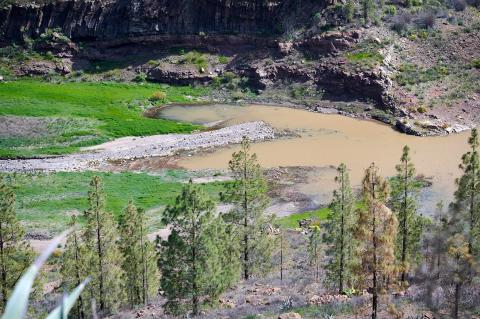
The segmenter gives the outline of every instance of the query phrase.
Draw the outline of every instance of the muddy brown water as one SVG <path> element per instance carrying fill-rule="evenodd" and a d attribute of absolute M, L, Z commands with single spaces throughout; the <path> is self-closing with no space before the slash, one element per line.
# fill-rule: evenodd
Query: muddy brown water
<path fill-rule="evenodd" d="M 447 203 L 452 200 L 455 187 L 454 179 L 460 174 L 458 166 L 462 154 L 468 150 L 467 138 L 470 132 L 436 137 L 419 137 L 402 134 L 387 126 L 374 121 L 360 120 L 338 115 L 313 113 L 308 111 L 283 107 L 256 105 L 241 106 L 212 105 L 208 106 L 176 106 L 165 108 L 161 113 L 161 117 L 202 124 L 215 123 L 224 126 L 250 121 L 263 120 L 278 130 L 291 130 L 298 134 L 298 137 L 256 143 L 252 147 L 264 167 L 293 166 L 311 166 L 326 167 L 344 162 L 350 170 L 352 184 L 358 185 L 366 168 L 373 162 L 378 165 L 382 174 L 386 176 L 395 175 L 395 166 L 399 161 L 403 146 L 408 145 L 411 149 L 412 157 L 418 172 L 432 178 L 433 185 L 426 191 L 422 192 L 422 212 L 430 215 L 436 203 L 441 200 Z M 226 168 L 232 153 L 239 148 L 235 146 L 180 159 L 178 165 L 188 169 L 221 169 Z M 329 173 L 313 178 L 311 182 L 300 185 L 303 192 L 318 196 L 323 201 L 327 200 L 324 194 L 329 194 L 335 186 L 333 182 L 334 173 L 332 169 Z"/>

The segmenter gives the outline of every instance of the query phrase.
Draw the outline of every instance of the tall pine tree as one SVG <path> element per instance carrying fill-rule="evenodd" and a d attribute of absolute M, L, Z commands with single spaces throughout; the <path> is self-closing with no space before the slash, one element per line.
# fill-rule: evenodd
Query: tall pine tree
<path fill-rule="evenodd" d="M 153 297 L 157 294 L 159 283 L 159 277 L 157 265 L 157 258 L 154 244 L 148 241 L 147 236 L 145 215 L 143 210 L 136 208 L 131 200 L 120 217 L 119 227 L 120 235 L 120 250 L 124 256 L 123 267 L 125 279 L 125 292 L 129 303 L 132 307 L 141 304 L 145 304 Z"/>
<path fill-rule="evenodd" d="M 11 188 L 7 186 L 6 182 L 0 176 L 0 298 L 0 313 L 3 312 L 9 297 L 15 285 L 25 270 L 29 267 L 33 260 L 34 256 L 32 249 L 24 239 L 24 229 L 17 219 L 15 209 L 15 195 Z"/>
<path fill-rule="evenodd" d="M 355 271 L 356 275 L 359 279 L 360 288 L 369 287 L 372 293 L 372 319 L 377 319 L 379 293 L 387 288 L 395 273 L 395 261 L 394 250 L 398 223 L 396 217 L 385 205 L 388 194 L 388 186 L 384 179 L 378 174 L 378 169 L 373 163 L 366 171 L 363 181 L 363 187 L 362 191 L 363 199 L 363 208 L 359 209 L 358 221 L 355 228 L 355 237 L 359 244 L 357 250 L 357 255 L 362 259 Z"/>
<path fill-rule="evenodd" d="M 396 215 L 399 222 L 399 227 L 396 248 L 397 259 L 400 264 L 401 275 L 400 280 L 406 282 L 406 276 L 411 266 L 414 262 L 420 251 L 422 223 L 421 217 L 416 214 L 419 191 L 421 186 L 415 179 L 415 168 L 410 156 L 410 150 L 408 146 L 404 146 L 400 162 L 396 167 L 397 175 L 390 180 L 391 189 L 390 206 Z"/>
<path fill-rule="evenodd" d="M 214 213 L 215 203 L 197 186 L 190 181 L 183 189 L 181 194 L 177 197 L 174 205 L 167 207 L 164 213 L 163 222 L 171 226 L 171 233 L 166 241 L 162 241 L 159 265 L 162 273 L 161 286 L 167 299 L 166 307 L 167 311 L 177 314 L 190 310 L 194 316 L 198 315 L 202 305 L 208 296 L 212 299 L 216 297 L 234 282 L 238 269 L 238 256 L 235 251 L 231 251 L 231 239 L 226 231 L 226 225 L 221 218 L 215 218 Z"/>
<path fill-rule="evenodd" d="M 475 262 L 473 257 L 469 252 L 470 248 L 468 243 L 462 234 L 456 233 L 449 238 L 447 242 L 447 258 L 443 274 L 448 284 L 453 284 L 454 290 L 454 296 L 452 314 L 452 318 L 456 319 L 460 318 L 460 314 L 461 296 L 463 285 L 468 282 L 473 278 L 472 273 L 472 269 L 475 268 Z"/>
<path fill-rule="evenodd" d="M 69 225 L 73 229 L 70 235 L 68 236 L 62 256 L 62 265 L 60 270 L 62 277 L 62 285 L 66 291 L 71 291 L 80 285 L 87 276 L 88 276 L 87 271 L 88 257 L 85 245 L 83 244 L 80 232 L 77 228 L 77 215 L 72 215 Z M 89 309 L 89 302 L 81 294 L 70 313 L 71 317 L 85 319 Z"/>
<path fill-rule="evenodd" d="M 478 150 L 478 134 L 477 129 L 472 129 L 471 135 L 468 141 L 471 150 L 462 156 L 462 162 L 459 167 L 463 170 L 463 175 L 458 179 L 456 181 L 458 187 L 455 193 L 455 200 L 454 207 L 458 218 L 457 222 L 464 223 L 468 233 L 467 237 L 469 253 L 474 256 L 478 256 L 478 242 L 480 214 L 480 164 Z"/>
<path fill-rule="evenodd" d="M 116 224 L 112 213 L 108 212 L 105 207 L 105 198 L 102 181 L 98 176 L 94 176 L 90 184 L 90 190 L 88 194 L 88 208 L 84 214 L 86 222 L 83 237 L 89 260 L 87 264 L 87 273 L 93 278 L 89 285 L 89 299 L 95 299 L 101 314 L 106 314 L 115 312 L 122 303 L 124 299 L 122 277 L 123 279 L 123 272 L 121 267 L 123 260 L 117 244 L 118 236 Z"/>
<path fill-rule="evenodd" d="M 331 212 L 328 216 L 326 228 L 327 230 L 325 238 L 328 245 L 327 253 L 328 261 L 326 268 L 327 272 L 326 282 L 338 288 L 339 293 L 343 293 L 346 286 L 352 287 L 354 279 L 352 268 L 356 260 L 354 253 L 355 242 L 353 236 L 353 229 L 356 219 L 354 212 L 354 199 L 350 185 L 349 176 L 346 165 L 342 163 L 337 169 L 337 175 L 335 180 L 338 184 L 338 189 L 334 191 L 332 202 L 330 206 Z"/>
<path fill-rule="evenodd" d="M 244 137 L 241 146 L 241 150 L 233 154 L 229 166 L 234 182 L 227 185 L 226 193 L 222 194 L 222 199 L 233 204 L 234 206 L 233 210 L 225 216 L 225 220 L 238 228 L 238 231 L 242 255 L 243 279 L 249 279 L 252 273 L 268 270 L 272 265 L 272 253 L 275 242 L 274 238 L 267 230 L 269 224 L 272 224 L 273 216 L 265 216 L 265 209 L 269 201 L 267 194 L 267 184 L 263 176 L 263 172 L 257 160 L 256 154 L 251 152 L 249 140 Z"/>

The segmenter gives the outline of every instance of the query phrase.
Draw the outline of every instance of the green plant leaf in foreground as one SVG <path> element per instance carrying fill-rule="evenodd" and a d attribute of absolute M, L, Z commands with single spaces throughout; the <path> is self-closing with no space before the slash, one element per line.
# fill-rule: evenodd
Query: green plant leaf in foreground
<path fill-rule="evenodd" d="M 62 300 L 62 304 L 56 307 L 45 319 L 66 319 L 68 313 L 74 305 L 76 301 L 79 297 L 81 293 L 90 280 L 90 278 L 87 278 L 78 286 L 74 289 L 70 295 L 65 295 Z"/>
<path fill-rule="evenodd" d="M 40 269 L 43 264 L 71 230 L 67 230 L 57 237 L 53 239 L 49 245 L 29 268 L 26 272 L 20 279 L 16 285 L 14 290 L 7 303 L 4 314 L 2 315 L 2 319 L 23 319 L 27 311 L 29 296 L 35 279 Z"/>

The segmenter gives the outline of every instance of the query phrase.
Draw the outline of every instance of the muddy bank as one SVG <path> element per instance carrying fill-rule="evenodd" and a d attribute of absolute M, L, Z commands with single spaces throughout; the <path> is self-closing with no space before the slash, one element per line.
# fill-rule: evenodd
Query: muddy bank
<path fill-rule="evenodd" d="M 145 137 L 128 137 L 122 138 L 96 146 L 83 149 L 82 153 L 59 157 L 39 159 L 11 160 L 0 160 L 0 172 L 60 171 L 102 170 L 109 162 L 157 156 L 170 156 L 183 151 L 195 151 L 219 148 L 231 144 L 240 143 L 243 135 L 254 141 L 263 141 L 275 138 L 274 129 L 262 121 L 238 124 L 212 131 L 193 134 L 177 134 L 157 135 Z"/>

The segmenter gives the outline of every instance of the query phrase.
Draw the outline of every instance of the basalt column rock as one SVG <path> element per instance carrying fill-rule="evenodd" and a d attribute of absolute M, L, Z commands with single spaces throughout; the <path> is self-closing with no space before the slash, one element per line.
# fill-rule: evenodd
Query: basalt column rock
<path fill-rule="evenodd" d="M 160 0 L 58 0 L 41 4 L 14 4 L 0 9 L 0 37 L 4 42 L 21 39 L 25 36 L 36 37 L 48 28 L 60 28 L 63 33 L 75 41 L 118 41 L 138 37 L 162 35 L 235 34 L 249 35 L 274 36 L 283 32 L 293 24 L 306 23 L 311 20 L 311 12 L 316 12 L 326 5 L 323 1 L 317 0 Z"/>

